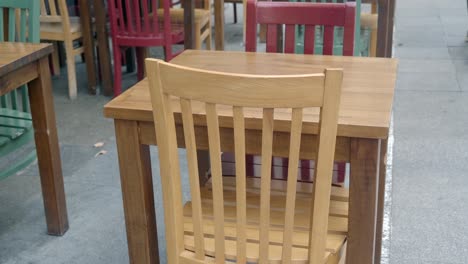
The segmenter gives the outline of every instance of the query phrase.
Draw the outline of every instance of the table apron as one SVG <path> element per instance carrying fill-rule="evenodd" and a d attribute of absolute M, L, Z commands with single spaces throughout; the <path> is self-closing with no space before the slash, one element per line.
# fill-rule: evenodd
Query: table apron
<path fill-rule="evenodd" d="M 24 66 L 3 76 L 0 77 L 0 96 L 5 94 L 22 86 L 22 85 L 26 84 L 35 79 L 39 77 L 38 70 L 38 65 L 37 61 L 32 63 L 31 63 Z"/>
<path fill-rule="evenodd" d="M 273 156 L 280 157 L 289 157 L 289 148 L 290 136 L 288 132 L 274 132 L 273 139 Z M 307 134 L 303 134 L 301 141 L 300 159 L 315 159 L 317 154 L 317 135 Z M 246 154 L 261 155 L 261 145 L 262 131 L 258 130 L 246 129 Z M 157 145 L 154 124 L 153 122 L 138 122 L 140 137 L 140 143 L 146 145 Z M 348 162 L 350 159 L 350 138 L 346 137 L 337 137 L 335 156 L 335 160 Z M 221 151 L 226 152 L 234 152 L 234 133 L 232 128 L 220 128 L 221 140 Z M 197 150 L 208 150 L 208 135 L 206 126 L 194 126 Z M 177 143 L 180 148 L 185 148 L 183 129 L 182 124 L 176 124 Z"/>

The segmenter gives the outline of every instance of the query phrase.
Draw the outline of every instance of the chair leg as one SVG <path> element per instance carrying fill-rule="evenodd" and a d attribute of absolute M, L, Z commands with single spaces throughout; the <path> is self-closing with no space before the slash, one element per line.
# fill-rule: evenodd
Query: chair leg
<path fill-rule="evenodd" d="M 234 19 L 234 24 L 237 24 L 237 5 L 234 1 L 233 5 Z"/>
<path fill-rule="evenodd" d="M 52 67 L 53 75 L 55 76 L 59 76 L 60 74 L 60 69 L 59 52 L 59 48 L 57 42 L 53 42 L 54 50 L 54 51 L 51 56 L 52 62 Z"/>
<path fill-rule="evenodd" d="M 195 48 L 197 50 L 201 50 L 202 44 L 201 33 L 202 35 L 201 28 L 201 27 L 199 23 L 195 23 L 195 28 L 194 26 L 195 34 L 195 40 L 194 38 Z"/>
<path fill-rule="evenodd" d="M 206 48 L 207 50 L 211 50 L 212 46 L 212 31 L 211 22 L 208 22 L 207 29 L 205 30 L 208 30 L 208 35 L 205 40 Z"/>
<path fill-rule="evenodd" d="M 118 96 L 122 91 L 122 71 L 121 67 L 122 63 L 122 53 L 120 47 L 117 45 L 113 45 L 114 66 L 114 96 Z"/>
<path fill-rule="evenodd" d="M 165 61 L 168 62 L 173 58 L 172 49 L 172 45 L 170 44 L 166 44 L 164 47 Z"/>
<path fill-rule="evenodd" d="M 146 74 L 145 73 L 145 58 L 149 57 L 149 51 L 147 47 L 138 47 L 136 48 L 137 62 L 137 76 L 138 80 L 142 80 Z"/>
<path fill-rule="evenodd" d="M 68 88 L 69 98 L 72 99 L 76 99 L 77 95 L 77 84 L 76 77 L 75 60 L 75 56 L 73 46 L 73 41 L 71 40 L 66 40 L 64 41 L 65 45 L 66 61 L 67 66 L 68 80 Z"/>

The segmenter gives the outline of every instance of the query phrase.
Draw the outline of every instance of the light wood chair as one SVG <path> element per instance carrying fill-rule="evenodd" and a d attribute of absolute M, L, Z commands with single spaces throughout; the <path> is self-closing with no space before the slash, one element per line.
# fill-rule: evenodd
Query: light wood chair
<path fill-rule="evenodd" d="M 342 69 L 324 69 L 324 73 L 286 76 L 267 76 L 232 74 L 207 71 L 178 66 L 155 59 L 146 59 L 146 66 L 150 87 L 158 146 L 164 206 L 168 263 L 222 263 L 226 261 L 272 263 L 322 263 L 337 263 L 343 259 L 341 253 L 346 241 L 347 215 L 347 196 L 344 189 L 332 189 L 331 183 L 342 78 Z M 297 182 L 297 166 L 289 166 L 288 182 L 271 181 L 271 159 L 273 148 L 274 108 L 292 108 L 289 157 L 291 165 L 299 163 L 303 110 L 307 107 L 321 108 L 317 151 L 315 183 L 303 185 Z M 253 107 L 263 109 L 262 144 L 262 179 L 247 179 L 245 173 L 246 143 L 244 109 Z M 223 178 L 221 171 L 221 146 L 226 139 L 221 137 L 217 111 L 222 107 L 233 110 L 234 138 L 236 166 L 236 178 Z M 174 112 L 175 108 L 182 111 L 176 118 L 182 119 L 190 184 L 191 201 L 183 204 Z M 207 187 L 199 187 L 196 144 L 201 140 L 208 141 L 211 163 L 212 183 Z M 208 138 L 195 137 L 192 107 L 205 110 L 206 115 Z"/>
<path fill-rule="evenodd" d="M 202 49 L 202 44 L 205 43 L 206 50 L 211 50 L 212 38 L 211 8 L 210 1 L 208 0 L 198 0 L 203 3 L 200 5 L 204 8 L 194 8 L 194 17 L 195 25 L 194 23 L 195 39 L 194 41 L 195 45 L 195 49 Z M 171 23 L 184 25 L 184 8 L 171 8 L 170 11 L 170 19 Z M 164 9 L 158 9 L 158 16 L 162 21 L 164 18 L 163 13 Z M 181 6 L 183 7 L 183 2 Z"/>
<path fill-rule="evenodd" d="M 66 57 L 66 61 L 68 77 L 68 91 L 70 99 L 75 99 L 77 96 L 77 87 L 75 63 L 75 56 L 85 52 L 84 46 L 76 47 L 75 49 L 74 42 L 77 40 L 81 39 L 83 36 L 79 17 L 69 17 L 66 0 L 41 0 L 40 31 L 40 39 L 48 41 L 60 41 L 64 42 Z M 94 69 L 94 62 L 90 61 L 86 61 L 88 71 Z M 53 64 L 55 68 L 58 64 L 55 55 L 53 58 Z"/>

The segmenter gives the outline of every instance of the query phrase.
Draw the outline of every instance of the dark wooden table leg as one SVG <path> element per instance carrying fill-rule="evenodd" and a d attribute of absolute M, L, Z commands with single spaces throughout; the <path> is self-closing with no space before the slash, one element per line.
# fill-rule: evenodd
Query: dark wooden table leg
<path fill-rule="evenodd" d="M 90 8 L 88 0 L 81 0 L 77 2 L 79 2 L 81 27 L 83 32 L 83 36 L 82 40 L 84 49 L 84 57 L 87 69 L 88 81 L 88 94 L 96 94 L 97 86 L 97 80 L 95 62 L 94 45 L 92 28 L 91 19 Z"/>
<path fill-rule="evenodd" d="M 224 0 L 214 0 L 214 7 L 215 27 L 215 49 L 218 50 L 224 50 L 224 20 L 225 22 L 224 15 Z"/>
<path fill-rule="evenodd" d="M 93 0 L 94 5 L 95 23 L 97 37 L 99 58 L 99 64 L 102 80 L 102 93 L 107 96 L 113 95 L 113 80 L 111 60 L 111 55 L 110 53 L 106 19 L 107 10 L 106 9 L 103 0 Z"/>
<path fill-rule="evenodd" d="M 65 197 L 59 145 L 58 141 L 51 82 L 49 66 L 47 56 L 39 61 L 38 65 L 39 77 L 30 82 L 28 86 L 36 146 L 41 183 L 48 233 L 51 235 L 62 235 L 69 229 Z"/>
<path fill-rule="evenodd" d="M 194 44 L 195 37 L 194 26 L 195 22 L 194 11 L 195 5 L 195 1 L 193 0 L 183 0 L 184 2 L 184 33 L 185 31 L 184 40 L 184 45 L 185 49 L 194 49 L 195 47 L 195 42 Z"/>
<path fill-rule="evenodd" d="M 388 32 L 387 34 L 389 19 L 389 0 L 377 0 L 378 2 L 378 18 L 377 41 L 377 57 L 385 57 L 386 55 L 387 47 L 387 42 Z"/>
<path fill-rule="evenodd" d="M 381 259 L 382 240 L 383 230 L 383 223 L 385 200 L 386 169 L 387 149 L 387 140 L 381 140 L 380 151 L 380 164 L 379 168 L 378 191 L 377 214 L 376 232 L 375 245 L 375 259 L 374 263 L 380 263 Z"/>
<path fill-rule="evenodd" d="M 129 254 L 130 263 L 140 264 L 159 263 L 155 210 L 150 157 L 149 146 L 140 144 L 138 126 L 136 121 L 119 120 L 115 120 L 115 129 L 118 153 L 122 192 Z"/>
<path fill-rule="evenodd" d="M 350 185 L 349 208 L 348 237 L 346 264 L 370 264 L 374 263 L 374 253 L 377 210 L 377 190 L 380 157 L 380 142 L 376 139 L 357 139 L 355 138 L 351 140 L 350 155 Z"/>
<path fill-rule="evenodd" d="M 393 43 L 393 36 L 394 22 L 395 4 L 395 0 L 389 0 L 389 5 L 388 10 L 389 14 L 387 26 L 387 35 L 386 52 L 385 57 L 390 58 L 392 57 Z"/>

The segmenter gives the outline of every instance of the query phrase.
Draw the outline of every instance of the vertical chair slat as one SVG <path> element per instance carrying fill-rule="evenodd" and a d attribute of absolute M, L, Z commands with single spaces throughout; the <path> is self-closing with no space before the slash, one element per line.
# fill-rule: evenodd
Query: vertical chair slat
<path fill-rule="evenodd" d="M 290 137 L 289 156 L 289 160 L 287 184 L 284 230 L 283 237 L 283 250 L 282 254 L 283 264 L 291 263 L 294 226 L 295 205 L 297 180 L 298 173 L 299 157 L 301 137 L 302 128 L 303 108 L 294 108 L 292 111 L 292 117 Z"/>
<path fill-rule="evenodd" d="M 29 101 L 28 96 L 27 85 L 23 85 L 20 89 L 22 104 L 22 111 L 25 112 L 29 112 Z"/>
<path fill-rule="evenodd" d="M 13 90 L 9 93 L 11 96 L 11 103 L 12 109 L 17 110 L 18 110 L 17 95 L 17 90 L 15 90 L 17 89 Z"/>
<path fill-rule="evenodd" d="M 132 11 L 132 7 L 129 1 L 130 0 L 125 0 L 125 12 L 126 10 L 125 16 L 127 28 L 128 32 L 133 33 L 134 33 L 135 29 L 134 30 L 133 20 L 134 22 Z"/>
<path fill-rule="evenodd" d="M 271 177 L 272 148 L 273 140 L 273 121 L 274 109 L 270 108 L 265 108 L 263 111 L 262 138 L 261 163 L 261 183 L 260 206 L 260 225 L 259 232 L 260 236 L 259 255 L 259 259 L 260 263 L 267 263 L 269 254 L 269 239 L 270 217 L 270 199 Z"/>
<path fill-rule="evenodd" d="M 137 33 L 141 33 L 141 22 L 140 5 L 140 1 L 132 1 L 134 5 L 134 10 L 133 10 L 135 14 L 135 25 L 136 31 Z"/>
<path fill-rule="evenodd" d="M 204 247 L 204 239 L 203 228 L 201 199 L 199 182 L 199 178 L 197 158 L 197 153 L 193 120 L 192 109 L 190 100 L 181 98 L 180 100 L 182 113 L 184 134 L 186 151 L 187 151 L 187 157 L 189 177 L 192 202 L 192 213 L 195 243 L 195 255 L 197 259 L 203 260 L 205 256 Z"/>
<path fill-rule="evenodd" d="M 143 32 L 147 33 L 150 32 L 149 23 L 149 12 L 150 14 L 148 7 L 148 1 L 146 0 L 144 0 L 142 5 L 143 19 L 144 26 L 143 27 Z"/>
<path fill-rule="evenodd" d="M 153 27 L 152 32 L 154 32 L 156 34 L 160 33 L 159 32 L 159 24 L 157 11 L 158 9 L 157 0 L 153 0 L 152 3 L 152 7 L 153 19 L 152 17 L 153 23 Z"/>
<path fill-rule="evenodd" d="M 123 8 L 122 4 L 122 0 L 111 0 L 109 1 L 113 3 L 117 2 L 117 7 L 119 14 L 116 16 L 118 17 L 117 21 L 117 25 L 120 31 L 125 31 L 127 26 L 126 22 L 124 18 Z"/>
<path fill-rule="evenodd" d="M 315 45 L 315 30 L 316 26 L 314 25 L 305 25 L 304 38 L 304 54 L 312 54 L 314 53 Z"/>
<path fill-rule="evenodd" d="M 348 3 L 347 5 L 346 12 L 345 25 L 343 29 L 343 55 L 348 56 L 353 56 L 354 52 L 354 45 L 355 41 L 354 40 L 355 38 L 359 40 L 360 40 L 360 35 L 355 36 L 354 34 L 355 30 L 352 29 L 355 27 L 355 22 L 360 20 L 360 15 L 356 17 L 356 6 L 352 3 Z M 355 48 L 358 49 L 358 46 Z M 360 7 L 360 2 L 359 5 Z"/>
<path fill-rule="evenodd" d="M 319 263 L 323 261 L 328 227 L 328 220 L 334 157 L 337 129 L 339 104 L 341 95 L 342 69 L 327 69 L 326 74 L 323 106 L 320 111 L 320 117 L 318 145 L 314 182 L 312 193 L 311 220 L 309 238 L 309 263 Z"/>
<path fill-rule="evenodd" d="M 4 40 L 4 18 L 3 14 L 4 10 L 3 8 L 0 8 L 0 41 L 3 42 Z"/>
<path fill-rule="evenodd" d="M 27 19 L 26 14 L 26 9 L 20 9 L 20 23 L 19 28 L 20 34 L 19 39 L 20 37 L 20 42 L 26 42 L 26 29 L 27 31 L 26 22 Z"/>
<path fill-rule="evenodd" d="M 285 47 L 284 52 L 287 53 L 294 53 L 295 51 L 295 25 L 291 25 L 293 24 L 289 25 L 286 25 L 285 28 L 285 39 L 284 44 L 285 42 Z"/>
<path fill-rule="evenodd" d="M 55 0 L 48 0 L 50 15 L 54 16 L 58 15 L 57 12 L 57 10 Z"/>
<path fill-rule="evenodd" d="M 323 55 L 333 55 L 334 28 L 334 26 L 324 26 L 323 43 Z"/>
<path fill-rule="evenodd" d="M 16 26 L 15 28 L 16 20 L 16 13 L 14 8 L 10 8 L 9 10 L 8 25 L 8 39 L 7 41 L 11 42 L 15 42 L 16 40 Z"/>
<path fill-rule="evenodd" d="M 206 103 L 206 113 L 208 132 L 209 146 L 209 150 L 211 166 L 213 197 L 213 205 L 215 228 L 215 257 L 216 263 L 225 263 L 225 257 L 224 255 L 225 251 L 224 228 L 224 209 L 223 186 L 222 180 L 221 157 L 219 123 L 216 107 L 216 105 L 211 103 Z"/>
<path fill-rule="evenodd" d="M 268 52 L 277 52 L 277 41 L 278 33 L 277 35 L 278 29 L 278 28 L 276 24 L 270 24 L 268 25 L 267 25 L 266 50 Z"/>
<path fill-rule="evenodd" d="M 41 0 L 41 15 L 47 15 L 47 11 L 45 3 L 46 0 Z"/>
<path fill-rule="evenodd" d="M 235 153 L 236 189 L 236 202 L 237 210 L 236 214 L 237 218 L 237 263 L 246 263 L 246 223 L 247 219 L 246 214 L 246 170 L 245 147 L 245 123 L 244 119 L 243 108 L 235 106 L 233 108 L 234 134 Z"/>

